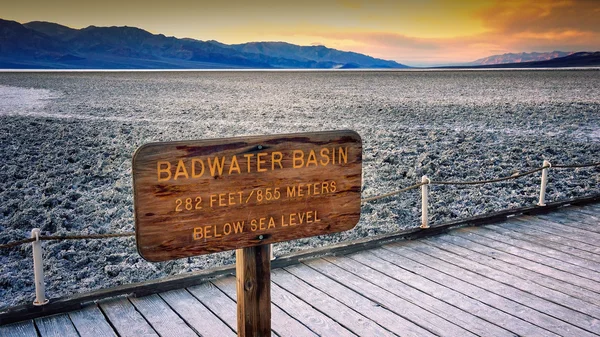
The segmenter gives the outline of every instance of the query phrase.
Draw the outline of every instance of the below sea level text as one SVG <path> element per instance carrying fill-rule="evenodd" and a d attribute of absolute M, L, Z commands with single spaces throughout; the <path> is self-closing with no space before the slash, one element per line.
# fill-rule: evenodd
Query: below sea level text
<path fill-rule="evenodd" d="M 317 210 L 310 210 L 312 211 L 299 212 L 286 214 L 279 217 L 264 217 L 247 220 L 228 222 L 222 225 L 206 225 L 193 228 L 193 240 L 217 238 L 234 234 L 238 234 L 246 232 L 268 231 L 277 228 L 284 228 L 322 222 Z"/>

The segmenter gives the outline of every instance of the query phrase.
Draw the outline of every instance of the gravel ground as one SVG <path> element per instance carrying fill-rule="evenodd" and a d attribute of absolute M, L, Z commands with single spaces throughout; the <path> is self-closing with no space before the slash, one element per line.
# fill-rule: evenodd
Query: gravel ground
<path fill-rule="evenodd" d="M 477 180 L 509 175 L 539 167 L 545 158 L 555 164 L 600 162 L 600 72 L 596 70 L 562 71 L 327 72 L 9 73 L 0 73 L 0 244 L 25 238 L 35 226 L 45 234 L 82 234 L 133 231 L 133 205 L 131 181 L 131 157 L 136 148 L 147 142 L 343 129 L 353 129 L 363 136 L 363 198 L 385 193 L 419 182 L 423 174 L 435 180 Z M 117 239 L 49 242 L 43 243 L 48 297 L 56 297 L 234 263 L 233 251 L 161 263 L 147 263 L 137 253 L 133 237 Z M 433 186 L 430 196 L 430 218 L 435 223 L 536 203 L 540 178 L 538 174 L 512 181 L 473 187 Z M 275 255 L 419 226 L 419 191 L 412 191 L 363 206 L 360 224 L 349 232 L 276 244 Z M 34 296 L 30 244 L 19 248 L 0 251 L 0 308 L 30 302 Z M 600 193 L 600 168 L 569 170 L 551 170 L 546 199 L 551 201 Z"/>

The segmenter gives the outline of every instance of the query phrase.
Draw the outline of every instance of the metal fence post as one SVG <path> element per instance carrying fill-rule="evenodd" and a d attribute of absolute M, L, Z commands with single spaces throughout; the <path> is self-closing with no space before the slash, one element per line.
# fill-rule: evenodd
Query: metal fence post
<path fill-rule="evenodd" d="M 39 238 L 40 228 L 34 228 L 31 232 L 31 238 L 37 239 L 32 243 L 33 257 L 34 269 L 35 289 L 36 297 L 33 305 L 37 306 L 41 306 L 46 304 L 50 301 L 45 297 L 45 288 L 43 268 L 42 251 L 41 242 Z"/>
<path fill-rule="evenodd" d="M 430 182 L 430 180 L 425 174 L 420 181 L 424 184 L 421 186 L 422 206 L 422 211 L 421 224 L 420 228 L 429 228 L 428 221 L 428 186 Z"/>
<path fill-rule="evenodd" d="M 545 202 L 545 198 L 546 188 L 548 176 L 548 168 L 552 166 L 551 165 L 549 161 L 545 160 L 544 159 L 543 164 L 544 169 L 542 171 L 542 175 L 540 189 L 540 195 L 539 199 L 538 206 L 546 206 Z"/>

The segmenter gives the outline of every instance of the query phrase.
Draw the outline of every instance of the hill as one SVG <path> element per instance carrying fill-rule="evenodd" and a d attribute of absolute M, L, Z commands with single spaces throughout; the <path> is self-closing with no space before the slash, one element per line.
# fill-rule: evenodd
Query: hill
<path fill-rule="evenodd" d="M 523 53 L 508 53 L 500 55 L 495 55 L 479 59 L 465 65 L 493 65 L 513 63 L 518 63 L 550 60 L 555 58 L 564 57 L 574 53 L 572 52 L 552 51 L 554 52 L 547 52 L 539 53 L 541 52 Z"/>
<path fill-rule="evenodd" d="M 24 24 L 0 19 L 0 68 L 101 69 L 217 69 L 222 68 L 297 69 L 301 68 L 316 69 L 349 68 L 406 68 L 406 66 L 392 61 L 387 61 L 356 53 L 340 51 L 322 46 L 301 46 L 280 42 L 256 42 L 233 45 L 228 45 L 213 41 L 203 41 L 192 39 L 181 39 L 160 34 L 157 35 L 135 27 L 101 27 L 91 26 L 81 29 L 75 29 L 54 23 L 37 21 Z"/>

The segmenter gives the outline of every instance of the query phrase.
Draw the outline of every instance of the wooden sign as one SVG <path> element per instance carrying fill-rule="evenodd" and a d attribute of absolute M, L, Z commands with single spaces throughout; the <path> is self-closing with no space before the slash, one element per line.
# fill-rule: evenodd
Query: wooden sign
<path fill-rule="evenodd" d="M 150 261 L 160 261 L 249 247 L 331 233 L 352 229 L 359 221 L 362 166 L 362 146 L 360 137 L 354 130 L 295 134 L 146 144 L 139 148 L 133 157 L 134 203 L 137 248 L 141 256 Z"/>

